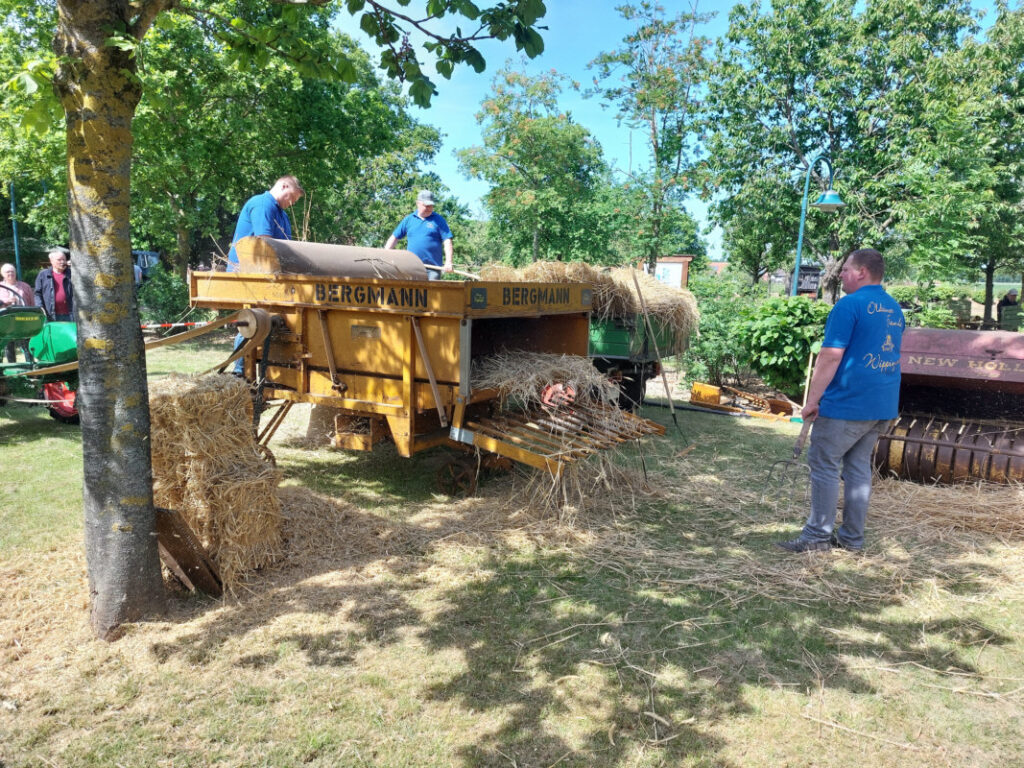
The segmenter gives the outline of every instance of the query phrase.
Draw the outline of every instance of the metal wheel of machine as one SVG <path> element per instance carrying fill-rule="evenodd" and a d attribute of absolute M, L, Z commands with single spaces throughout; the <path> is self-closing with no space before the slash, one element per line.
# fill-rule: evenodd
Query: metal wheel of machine
<path fill-rule="evenodd" d="M 64 424 L 75 425 L 80 423 L 80 418 L 78 413 L 68 414 L 52 406 L 48 406 L 48 412 L 51 418 Z"/>
<path fill-rule="evenodd" d="M 437 484 L 440 491 L 450 496 L 470 496 L 474 494 L 477 488 L 478 476 L 478 466 L 475 456 L 458 456 L 439 468 L 437 475 Z"/>

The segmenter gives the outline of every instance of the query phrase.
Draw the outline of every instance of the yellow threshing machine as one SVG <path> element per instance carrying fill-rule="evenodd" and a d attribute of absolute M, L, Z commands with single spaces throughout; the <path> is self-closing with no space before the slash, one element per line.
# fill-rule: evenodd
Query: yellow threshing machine
<path fill-rule="evenodd" d="M 292 403 L 305 402 L 338 408 L 333 443 L 338 447 L 367 450 L 390 437 L 402 457 L 438 445 L 470 447 L 558 474 L 564 465 L 627 440 L 665 432 L 660 425 L 615 409 L 591 404 L 550 405 L 526 412 L 502 412 L 495 389 L 474 389 L 470 373 L 473 358 L 518 350 L 586 357 L 592 290 L 587 284 L 569 284 L 427 281 L 424 265 L 410 252 L 246 237 L 236 245 L 240 263 L 238 272 L 193 272 L 190 276 L 191 299 L 195 306 L 228 310 L 266 310 L 274 321 L 266 342 L 245 356 L 246 376 L 259 384 L 266 399 L 283 403 L 259 434 L 262 443 L 269 439 Z"/>

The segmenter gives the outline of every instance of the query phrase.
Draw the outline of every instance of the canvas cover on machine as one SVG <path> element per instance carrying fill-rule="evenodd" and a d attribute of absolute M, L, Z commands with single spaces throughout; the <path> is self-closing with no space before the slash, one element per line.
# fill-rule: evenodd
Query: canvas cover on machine
<path fill-rule="evenodd" d="M 29 348 L 36 360 L 41 363 L 58 364 L 72 362 L 77 359 L 77 353 L 76 324 L 71 322 L 52 322 L 46 324 L 38 334 L 29 340 Z"/>

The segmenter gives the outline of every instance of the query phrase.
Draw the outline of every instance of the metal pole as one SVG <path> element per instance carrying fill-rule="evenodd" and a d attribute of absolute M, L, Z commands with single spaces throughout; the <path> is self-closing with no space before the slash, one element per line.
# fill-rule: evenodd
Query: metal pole
<path fill-rule="evenodd" d="M 10 183 L 11 213 L 11 217 L 13 234 L 13 242 L 15 257 L 15 263 L 17 279 L 22 280 L 22 271 L 20 261 L 20 255 L 18 233 L 16 217 L 15 186 L 12 179 Z"/>
<path fill-rule="evenodd" d="M 819 151 L 809 161 L 805 182 L 805 187 L 803 196 L 798 241 L 791 292 L 790 296 L 796 296 L 797 292 L 799 273 L 801 263 L 802 247 L 808 202 L 810 175 L 818 161 L 824 163 L 827 174 L 827 188 L 831 191 L 833 183 L 833 169 L 829 157 Z"/>
<path fill-rule="evenodd" d="M 810 175 L 817 160 L 815 157 L 808 165 L 805 181 L 805 187 L 803 195 L 797 247 L 793 277 L 790 295 L 794 297 L 797 295 L 798 281 L 801 262 L 803 240 L 808 201 Z"/>

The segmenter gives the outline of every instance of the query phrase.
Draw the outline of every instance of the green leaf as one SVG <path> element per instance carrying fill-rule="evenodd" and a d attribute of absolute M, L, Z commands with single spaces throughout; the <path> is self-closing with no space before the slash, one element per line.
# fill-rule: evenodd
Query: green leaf
<path fill-rule="evenodd" d="M 429 107 L 432 96 L 437 92 L 430 80 L 425 77 L 419 77 L 410 83 L 409 91 L 414 101 L 418 106 L 425 107 Z"/>

